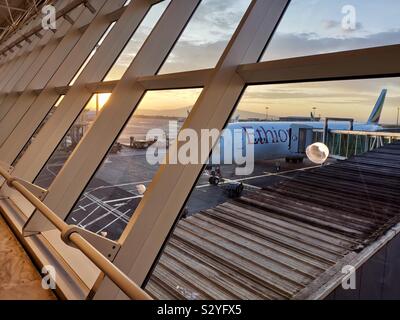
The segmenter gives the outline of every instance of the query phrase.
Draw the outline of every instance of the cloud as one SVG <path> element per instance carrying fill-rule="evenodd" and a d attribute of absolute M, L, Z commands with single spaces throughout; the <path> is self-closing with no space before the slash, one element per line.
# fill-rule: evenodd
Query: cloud
<path fill-rule="evenodd" d="M 363 24 L 361 22 L 357 22 L 354 29 L 350 28 L 341 28 L 341 30 L 344 34 L 349 33 L 353 33 L 359 31 L 361 31 L 363 28 Z"/>
<path fill-rule="evenodd" d="M 239 22 L 243 16 L 250 3 L 250 0 L 235 0 L 234 2 L 221 0 L 208 0 L 201 3 L 187 27 L 181 38 L 181 41 L 190 41 L 200 43 L 211 43 L 230 38 Z"/>
<path fill-rule="evenodd" d="M 352 117 L 359 121 L 365 121 L 369 115 L 376 101 L 381 90 L 384 88 L 388 88 L 388 94 L 382 116 L 383 123 L 393 123 L 395 118 L 397 108 L 400 104 L 400 78 L 388 78 L 386 79 L 372 79 L 337 81 L 296 83 L 252 86 L 248 87 L 240 102 L 238 109 L 243 110 L 262 113 L 266 105 L 270 107 L 270 113 L 275 116 L 292 115 L 308 115 L 312 106 L 316 106 L 318 115 L 320 113 L 324 116 L 329 116 Z"/>
<path fill-rule="evenodd" d="M 353 29 L 344 29 L 341 22 L 337 20 L 332 20 L 328 19 L 326 20 L 322 20 L 321 23 L 322 27 L 327 30 L 338 29 L 340 29 L 348 31 L 348 30 L 353 31 L 357 31 L 363 29 L 363 25 L 361 22 L 357 22 L 355 28 Z"/>
<path fill-rule="evenodd" d="M 218 61 L 227 44 L 228 40 L 221 40 L 213 43 L 203 44 L 197 44 L 190 41 L 180 41 L 176 46 L 162 68 L 160 73 L 168 73 L 208 68 L 214 67 Z"/>
<path fill-rule="evenodd" d="M 314 33 L 288 34 L 278 32 L 274 36 L 268 47 L 264 56 L 263 60 L 271 60 L 317 54 L 342 51 L 395 44 L 400 43 L 400 29 L 391 31 L 372 34 L 363 37 L 357 36 L 340 38 L 330 37 L 319 37 Z"/>

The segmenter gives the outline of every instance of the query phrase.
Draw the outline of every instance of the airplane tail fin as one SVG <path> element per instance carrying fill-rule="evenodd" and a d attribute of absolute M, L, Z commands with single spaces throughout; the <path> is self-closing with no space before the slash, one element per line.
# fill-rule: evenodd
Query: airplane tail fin
<path fill-rule="evenodd" d="M 380 118 L 383 108 L 387 92 L 387 89 L 383 89 L 380 95 L 372 112 L 367 122 L 369 124 L 378 124 L 380 119 Z"/>

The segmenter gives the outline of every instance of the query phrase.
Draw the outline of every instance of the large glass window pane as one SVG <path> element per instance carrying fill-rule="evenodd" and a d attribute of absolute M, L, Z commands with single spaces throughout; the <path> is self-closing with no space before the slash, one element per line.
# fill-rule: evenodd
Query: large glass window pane
<path fill-rule="evenodd" d="M 133 35 L 124 49 L 106 76 L 104 81 L 110 81 L 117 80 L 121 79 L 123 75 L 130 65 L 136 56 L 136 55 L 151 32 L 154 27 L 169 4 L 170 0 L 164 0 L 159 3 L 152 6 L 146 16 L 135 31 Z"/>
<path fill-rule="evenodd" d="M 241 144 L 243 135 L 247 144 L 234 145 L 235 149 L 252 144 L 254 148 L 253 158 L 247 159 L 255 167 L 244 176 L 236 171 L 241 165 L 228 163 L 228 159 L 220 164 L 211 160 L 196 184 L 182 212 L 182 217 L 175 227 L 146 285 L 146 289 L 155 299 L 290 299 L 316 281 L 324 285 L 322 274 L 336 265 L 339 274 L 343 256 L 358 252 L 376 238 L 377 229 L 382 234 L 397 221 L 390 220 L 398 214 L 390 200 L 397 198 L 390 188 L 386 189 L 387 202 L 379 202 L 383 195 L 376 194 L 377 184 L 384 186 L 398 182 L 389 174 L 383 175 L 379 164 L 384 165 L 384 157 L 374 154 L 367 158 L 365 153 L 387 143 L 399 141 L 397 113 L 400 102 L 400 79 L 379 79 L 249 86 L 245 91 L 227 128 L 229 134 L 236 128 L 247 134 L 238 136 Z M 350 128 L 347 120 L 329 122 L 329 137 L 327 142 L 332 156 L 323 165 L 312 162 L 304 152 L 311 143 L 323 141 L 322 130 L 325 118 L 353 118 L 353 131 L 339 132 Z M 224 135 L 223 142 L 214 152 L 221 154 L 231 147 Z M 340 161 L 355 156 L 363 163 Z M 367 163 L 372 164 L 365 173 L 361 170 Z M 377 174 L 371 174 L 371 170 L 377 170 Z M 254 139 L 250 139 L 250 128 Z M 380 138 L 373 134 L 384 134 Z M 392 162 L 389 166 L 397 166 Z"/>
<path fill-rule="evenodd" d="M 64 99 L 65 95 L 61 95 L 54 105 L 50 110 L 46 116 L 42 121 L 32 136 L 29 140 L 25 145 L 17 157 L 12 164 L 12 166 L 16 167 L 15 166 L 19 161 L 25 153 L 29 147 L 35 139 L 41 130 L 54 113 L 62 101 Z"/>
<path fill-rule="evenodd" d="M 100 167 L 88 185 L 68 217 L 68 222 L 115 240 L 119 238 L 142 197 L 145 189 L 151 181 L 159 166 L 148 161 L 147 156 L 150 151 L 149 147 L 157 149 L 156 153 L 163 157 L 170 144 L 175 138 L 177 131 L 182 125 L 190 109 L 199 95 L 202 89 L 183 89 L 181 90 L 151 91 L 147 92 L 132 116 L 129 120 Z M 156 139 L 148 137 L 149 130 L 162 130 L 163 134 Z"/>
<path fill-rule="evenodd" d="M 352 1 L 340 0 L 292 0 L 264 55 L 261 61 L 273 60 L 341 51 L 396 44 L 400 44 L 400 20 L 398 16 L 400 9 L 400 2 L 393 0 L 384 0 L 380 1 L 370 0 L 356 0 Z"/>
<path fill-rule="evenodd" d="M 186 28 L 167 59 L 160 71 L 161 74 L 193 70 L 214 67 L 218 61 L 222 53 L 238 25 L 250 2 L 249 0 L 203 0 L 197 9 Z"/>
<path fill-rule="evenodd" d="M 112 93 L 104 93 L 102 94 L 94 94 L 80 114 L 61 141 L 35 180 L 34 183 L 39 186 L 46 189 L 50 187 L 51 184 L 59 172 L 82 138 L 89 129 L 103 106 L 104 106 L 111 94 Z"/>

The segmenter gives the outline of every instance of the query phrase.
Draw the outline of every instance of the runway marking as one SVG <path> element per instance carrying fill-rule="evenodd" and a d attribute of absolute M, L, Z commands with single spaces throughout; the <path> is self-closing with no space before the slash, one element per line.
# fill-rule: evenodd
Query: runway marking
<path fill-rule="evenodd" d="M 104 214 L 98 217 L 85 225 L 84 228 L 86 228 L 97 222 L 110 215 L 111 214 L 115 216 L 113 217 L 117 217 L 117 218 L 122 220 L 126 225 L 130 221 L 123 218 L 130 210 L 127 210 L 127 211 L 123 213 L 121 212 L 119 216 L 117 215 L 113 212 L 107 212 Z M 116 209 L 115 211 L 117 211 Z"/>
<path fill-rule="evenodd" d="M 127 204 L 127 202 L 123 203 L 117 203 L 120 202 L 143 198 L 143 195 L 138 195 L 132 190 L 123 189 L 124 191 L 135 194 L 131 197 L 127 197 L 123 198 L 106 200 L 98 198 L 91 193 L 97 191 L 112 188 L 119 188 L 134 185 L 149 183 L 152 181 L 150 180 L 143 181 L 138 181 L 116 185 L 102 186 L 97 187 L 85 193 L 79 201 L 87 200 L 92 201 L 88 204 L 79 206 L 74 212 L 82 210 L 86 212 L 88 207 L 95 205 L 96 207 L 77 224 L 85 228 L 86 228 L 111 215 L 115 218 L 95 232 L 100 233 L 118 221 L 128 224 L 130 217 L 126 216 L 129 212 L 134 211 L 134 209 L 129 209 L 124 212 L 117 210 L 121 207 Z M 246 187 L 260 190 L 262 188 L 244 182 L 262 178 L 275 176 L 287 179 L 294 179 L 286 174 L 303 171 L 315 168 L 320 166 L 311 166 L 313 167 L 302 168 L 279 172 L 276 173 L 266 172 L 260 175 L 234 179 L 230 179 L 224 178 L 224 181 L 219 184 L 222 185 L 234 182 L 242 182 Z M 88 221 L 90 218 L 99 208 L 105 211 L 105 213 L 90 221 Z M 212 185 L 208 184 L 205 184 L 194 187 L 197 189 L 203 189 Z M 75 218 L 71 219 L 76 222 Z M 82 224 L 87 221 L 85 225 Z"/>
<path fill-rule="evenodd" d="M 79 204 L 79 208 L 76 209 L 71 212 L 76 212 L 80 210 L 81 209 L 85 211 L 87 210 L 85 209 L 91 206 L 96 203 L 91 199 L 87 196 L 91 194 L 89 192 L 85 192 L 87 193 L 84 193 L 81 199 L 79 199 L 78 203 L 83 201 L 84 200 L 89 199 L 87 200 L 91 201 L 91 202 L 84 206 L 80 205 Z M 101 201 L 105 198 L 99 199 L 97 197 L 98 201 Z"/>
<path fill-rule="evenodd" d="M 110 203 L 122 201 L 135 199 L 140 198 L 144 197 L 142 196 L 144 195 L 138 195 L 136 196 L 130 197 L 118 199 L 116 199 L 104 201 L 104 203 L 108 203 L 106 204 Z"/>
<path fill-rule="evenodd" d="M 107 211 L 106 215 L 104 215 L 99 218 L 102 218 L 110 214 L 114 215 L 115 217 L 118 215 L 113 212 L 117 211 L 120 213 L 118 210 L 118 208 L 114 208 L 106 204 L 101 200 L 91 195 L 87 195 L 88 199 L 92 200 L 94 202 L 101 208 Z M 92 223 L 97 221 L 101 219 L 95 219 L 95 220 L 85 226 L 85 227 L 92 224 Z M 128 224 L 130 218 L 126 216 L 125 220 Z"/>
<path fill-rule="evenodd" d="M 99 190 L 108 189 L 106 188 L 122 187 L 131 185 L 135 185 L 149 183 L 153 180 L 146 180 L 144 181 L 140 181 L 128 183 L 113 185 L 106 186 L 106 185 L 101 186 L 91 189 L 88 190 L 87 193 L 93 192 Z"/>
<path fill-rule="evenodd" d="M 106 225 L 96 232 L 96 233 L 100 233 L 101 232 L 119 220 L 121 220 L 125 223 L 126 223 L 125 221 L 120 218 L 122 217 L 118 217 Z M 126 214 L 131 210 L 127 210 L 127 211 L 122 214 L 124 215 Z"/>
<path fill-rule="evenodd" d="M 243 184 L 242 182 L 243 186 L 254 189 L 259 190 L 260 190 L 263 188 L 252 185 L 244 183 Z M 227 184 L 233 182 L 240 182 L 238 181 L 226 179 L 224 177 L 224 182 L 220 183 L 223 185 L 223 184 Z"/>
<path fill-rule="evenodd" d="M 82 223 L 86 220 L 96 211 L 101 207 L 99 206 L 98 206 L 93 210 L 91 211 L 93 212 L 91 212 L 86 216 L 79 222 L 77 223 L 81 226 L 83 226 Z"/>
<path fill-rule="evenodd" d="M 291 170 L 275 173 L 271 173 L 265 172 L 265 174 L 243 178 L 235 179 L 231 179 L 223 178 L 225 181 L 220 184 L 221 185 L 233 182 L 239 182 L 248 181 L 265 177 L 278 176 L 285 178 L 291 179 L 290 177 L 286 177 L 284 176 L 285 174 L 294 172 L 298 171 L 302 171 L 318 167 L 320 166 L 312 166 L 314 167 L 310 167 L 304 168 Z M 211 185 L 209 184 L 205 184 L 197 187 L 195 188 L 203 188 L 208 187 Z M 260 188 L 255 186 L 246 184 L 246 186 L 252 187 L 255 188 Z"/>
<path fill-rule="evenodd" d="M 94 204 L 95 203 L 91 202 L 90 203 L 83 206 L 84 205 L 79 205 L 78 208 L 77 208 L 71 212 L 76 212 L 80 210 L 87 211 L 86 208 L 87 208 Z M 81 202 L 87 198 L 85 194 L 84 194 L 82 198 L 78 201 L 78 203 Z"/>
<path fill-rule="evenodd" d="M 301 168 L 290 170 L 285 171 L 276 173 L 275 174 L 266 172 L 263 173 L 274 175 L 278 175 L 282 174 L 291 173 L 299 171 L 303 171 L 316 168 L 321 167 L 321 165 L 315 165 L 317 166 L 313 166 L 302 168 Z"/>
<path fill-rule="evenodd" d="M 149 183 L 153 180 L 147 180 L 143 181 L 138 181 L 130 183 L 121 184 L 115 185 L 112 186 L 114 187 L 120 187 L 132 185 L 139 184 Z"/>

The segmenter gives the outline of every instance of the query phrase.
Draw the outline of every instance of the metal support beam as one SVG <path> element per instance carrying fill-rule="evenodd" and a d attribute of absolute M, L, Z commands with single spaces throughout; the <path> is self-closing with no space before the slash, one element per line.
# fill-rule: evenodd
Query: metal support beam
<path fill-rule="evenodd" d="M 7 182 L 9 183 L 7 183 L 9 187 L 12 187 L 14 181 L 16 181 L 26 188 L 30 193 L 40 200 L 43 201 L 48 192 L 49 191 L 45 189 L 32 183 L 25 180 L 13 177 L 12 179 Z"/>
<path fill-rule="evenodd" d="M 381 47 L 356 50 L 343 52 L 339 52 L 302 57 L 263 62 L 239 66 L 237 72 L 247 84 L 258 84 L 279 83 L 313 81 L 334 80 L 381 77 L 383 76 L 390 77 L 400 76 L 400 66 L 397 59 L 400 55 L 400 45 L 390 45 Z"/>

